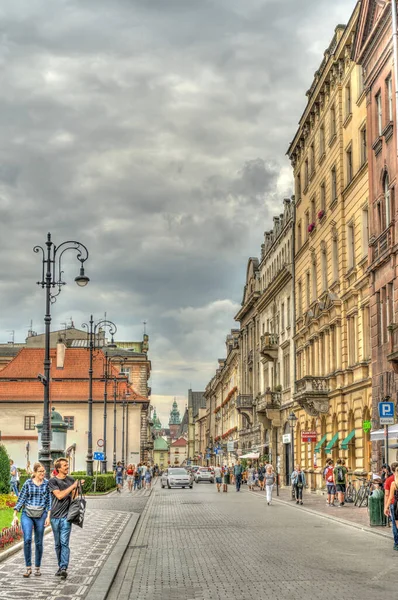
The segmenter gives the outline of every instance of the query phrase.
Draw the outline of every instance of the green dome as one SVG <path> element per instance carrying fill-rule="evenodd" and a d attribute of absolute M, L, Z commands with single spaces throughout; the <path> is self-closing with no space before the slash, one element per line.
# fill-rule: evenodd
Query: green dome
<path fill-rule="evenodd" d="M 169 446 L 166 440 L 163 439 L 165 438 L 159 437 L 155 439 L 154 444 L 154 451 L 168 451 L 169 447 Z"/>

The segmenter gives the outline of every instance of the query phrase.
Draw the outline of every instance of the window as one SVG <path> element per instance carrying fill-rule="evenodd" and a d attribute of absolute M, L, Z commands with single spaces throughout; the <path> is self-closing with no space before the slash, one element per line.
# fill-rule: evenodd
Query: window
<path fill-rule="evenodd" d="M 326 248 L 322 248 L 321 255 L 321 265 L 322 285 L 322 291 L 328 290 L 327 289 L 327 261 Z"/>
<path fill-rule="evenodd" d="M 120 375 L 123 375 L 129 377 L 130 373 L 130 367 L 122 366 L 120 370 Z"/>
<path fill-rule="evenodd" d="M 387 99 L 388 117 L 389 121 L 393 121 L 393 101 L 392 82 L 392 78 L 390 74 L 386 82 L 387 95 Z"/>
<path fill-rule="evenodd" d="M 391 212 L 390 207 L 391 209 L 390 200 L 389 179 L 388 174 L 386 174 L 384 178 L 384 190 L 385 212 L 385 225 L 387 228 L 390 224 L 391 220 Z"/>
<path fill-rule="evenodd" d="M 24 419 L 24 429 L 27 430 L 35 430 L 35 416 L 25 416 Z"/>
<path fill-rule="evenodd" d="M 393 304 L 393 285 L 394 284 L 390 283 L 387 286 L 387 325 L 390 325 L 394 323 Z"/>
<path fill-rule="evenodd" d="M 364 126 L 360 131 L 360 152 L 361 166 L 365 164 L 367 160 L 367 141 L 366 137 L 367 133 L 366 126 Z"/>
<path fill-rule="evenodd" d="M 355 248 L 354 227 L 354 223 L 349 223 L 347 230 L 347 254 L 348 252 L 347 262 L 348 270 L 352 269 L 355 265 Z"/>
<path fill-rule="evenodd" d="M 68 429 L 74 430 L 74 416 L 64 416 L 64 422 L 68 425 Z"/>
<path fill-rule="evenodd" d="M 335 236 L 332 242 L 332 256 L 333 276 L 333 281 L 337 281 L 338 279 L 338 242 L 336 237 Z"/>
<path fill-rule="evenodd" d="M 364 80 L 363 67 L 360 65 L 358 65 L 358 97 L 360 97 L 361 96 L 364 89 Z"/>
<path fill-rule="evenodd" d="M 311 200 L 310 207 L 310 222 L 314 224 L 316 223 L 316 203 L 315 198 L 314 196 Z"/>
<path fill-rule="evenodd" d="M 326 193 L 325 182 L 323 182 L 320 187 L 320 210 L 324 212 L 326 209 Z"/>
<path fill-rule="evenodd" d="M 314 259 L 311 266 L 311 274 L 312 284 L 311 297 L 313 303 L 316 300 L 317 296 L 317 274 L 316 263 Z"/>
<path fill-rule="evenodd" d="M 310 147 L 310 172 L 311 176 L 314 174 L 315 170 L 315 156 L 314 143 L 312 143 Z"/>
<path fill-rule="evenodd" d="M 335 108 L 333 105 L 330 110 L 330 139 L 332 139 L 336 134 L 336 117 Z"/>
<path fill-rule="evenodd" d="M 309 213 L 308 210 L 305 214 L 305 239 L 309 238 L 308 237 L 309 231 L 310 220 L 309 219 Z"/>
<path fill-rule="evenodd" d="M 296 177 L 296 194 L 297 200 L 300 200 L 301 198 L 301 176 L 299 172 Z"/>
<path fill-rule="evenodd" d="M 287 300 L 287 327 L 290 327 L 291 323 L 290 308 L 290 297 L 288 297 Z"/>
<path fill-rule="evenodd" d="M 300 280 L 298 283 L 297 305 L 297 309 L 298 315 L 300 318 L 302 315 L 302 284 Z"/>
<path fill-rule="evenodd" d="M 307 272 L 306 277 L 306 305 L 307 309 L 309 308 L 311 301 L 311 279 L 310 272 Z"/>
<path fill-rule="evenodd" d="M 356 318 L 357 317 L 353 316 L 348 319 L 347 327 L 348 331 L 348 344 L 349 362 L 349 366 L 356 364 L 357 360 L 357 353 L 356 351 L 357 347 L 356 324 Z"/>
<path fill-rule="evenodd" d="M 379 136 L 382 134 L 382 102 L 381 93 L 379 92 L 376 96 L 376 101 L 377 121 L 377 132 Z"/>
<path fill-rule="evenodd" d="M 366 256 L 368 252 L 369 240 L 369 218 L 368 209 L 367 207 L 362 210 L 362 252 L 363 256 Z"/>
<path fill-rule="evenodd" d="M 353 175 L 352 151 L 352 146 L 348 146 L 350 147 L 346 150 L 346 165 L 347 181 L 347 185 L 352 181 Z"/>
<path fill-rule="evenodd" d="M 352 112 L 351 91 L 351 86 L 352 85 L 348 84 L 345 89 L 345 113 L 346 119 Z"/>
<path fill-rule="evenodd" d="M 331 199 L 332 203 L 337 200 L 337 180 L 336 169 L 334 166 L 331 171 Z"/>
<path fill-rule="evenodd" d="M 320 158 L 324 155 L 325 151 L 325 132 L 324 125 L 321 125 L 320 129 L 319 130 L 319 146 Z"/>
<path fill-rule="evenodd" d="M 286 389 L 290 387 L 290 354 L 288 353 L 283 356 L 283 388 Z"/>
<path fill-rule="evenodd" d="M 369 306 L 365 306 L 363 310 L 362 315 L 362 327 L 363 355 L 363 359 L 366 360 L 370 358 L 370 313 Z"/>
<path fill-rule="evenodd" d="M 309 164 L 308 157 L 305 161 L 305 165 L 304 180 L 304 186 L 306 190 L 309 182 Z"/>
<path fill-rule="evenodd" d="M 281 305 L 281 328 L 283 332 L 285 328 L 285 306 L 283 302 Z"/>

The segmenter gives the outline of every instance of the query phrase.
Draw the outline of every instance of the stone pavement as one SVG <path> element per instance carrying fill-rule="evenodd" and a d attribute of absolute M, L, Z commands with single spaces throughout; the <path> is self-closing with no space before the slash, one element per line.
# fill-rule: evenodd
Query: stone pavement
<path fill-rule="evenodd" d="M 39 579 L 33 575 L 26 580 L 21 576 L 25 571 L 23 549 L 0 564 L 0 597 L 9 600 L 83 600 L 87 594 L 124 530 L 128 525 L 132 513 L 141 513 L 150 496 L 150 492 L 145 490 L 139 491 L 129 494 L 126 487 L 120 495 L 115 493 L 105 497 L 92 497 L 87 499 L 87 511 L 83 529 L 73 526 L 71 538 L 71 558 L 68 578 L 63 581 L 53 575 L 57 569 L 52 533 L 46 534 L 44 542 L 45 547 L 42 564 L 42 575 Z"/>
<path fill-rule="evenodd" d="M 255 493 L 236 493 L 230 485 L 228 494 L 217 493 L 214 485 L 198 484 L 191 490 L 163 490 L 156 486 L 139 522 L 108 596 L 106 600 L 242 600 L 261 599 L 268 600 L 323 600 L 329 596 L 359 597 L 363 600 L 372 600 L 376 597 L 395 598 L 397 588 L 395 577 L 398 555 L 392 548 L 391 541 L 320 517 L 276 502 L 271 507 L 257 499 Z"/>

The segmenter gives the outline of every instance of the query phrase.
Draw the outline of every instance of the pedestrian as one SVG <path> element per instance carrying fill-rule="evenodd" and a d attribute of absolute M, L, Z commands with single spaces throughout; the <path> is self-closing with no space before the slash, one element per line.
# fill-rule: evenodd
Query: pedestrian
<path fill-rule="evenodd" d="M 235 479 L 236 491 L 239 492 L 240 490 L 242 478 L 243 468 L 239 459 L 238 462 L 234 467 L 234 475 Z"/>
<path fill-rule="evenodd" d="M 380 474 L 381 480 L 383 484 L 393 473 L 389 465 L 385 463 L 382 466 L 382 468 Z"/>
<path fill-rule="evenodd" d="M 22 508 L 21 524 L 24 540 L 24 554 L 26 570 L 22 577 L 28 578 L 32 573 L 32 534 L 34 530 L 35 550 L 35 576 L 41 576 L 40 570 L 43 552 L 43 540 L 45 527 L 49 526 L 50 522 L 51 506 L 51 497 L 47 479 L 45 479 L 45 467 L 38 462 L 33 465 L 33 473 L 31 478 L 27 479 L 22 488 L 17 502 L 14 509 L 14 515 L 12 525 L 18 524 L 18 513 Z"/>
<path fill-rule="evenodd" d="M 135 468 L 134 475 L 134 491 L 138 489 L 139 489 L 140 480 L 141 476 L 139 471 L 138 466 Z"/>
<path fill-rule="evenodd" d="M 145 472 L 144 479 L 145 477 L 145 483 L 146 489 L 150 489 L 151 485 L 152 478 L 151 469 L 148 467 Z"/>
<path fill-rule="evenodd" d="M 217 492 L 220 492 L 221 488 L 222 478 L 222 472 L 220 466 L 216 466 L 214 470 L 215 481 L 216 483 L 217 488 Z"/>
<path fill-rule="evenodd" d="M 126 471 L 127 479 L 128 490 L 131 494 L 133 490 L 134 477 L 134 473 L 135 469 L 133 464 L 129 464 L 127 467 Z"/>
<path fill-rule="evenodd" d="M 228 485 L 230 481 L 230 476 L 229 469 L 227 465 L 225 465 L 223 469 L 224 478 L 223 481 L 223 492 L 228 492 Z"/>
<path fill-rule="evenodd" d="M 342 460 L 338 459 L 335 467 L 333 472 L 334 474 L 334 483 L 336 487 L 336 490 L 339 503 L 338 507 L 343 507 L 344 505 L 346 486 L 347 472 L 347 468 L 342 464 Z"/>
<path fill-rule="evenodd" d="M 306 484 L 305 473 L 301 469 L 301 465 L 297 465 L 291 476 L 291 479 L 295 495 L 296 503 L 297 504 L 303 505 L 303 489 Z"/>
<path fill-rule="evenodd" d="M 326 466 L 324 470 L 324 478 L 326 483 L 327 491 L 327 500 L 326 504 L 333 507 L 335 506 L 334 502 L 336 493 L 336 489 L 334 481 L 334 464 L 332 459 L 328 459 Z"/>
<path fill-rule="evenodd" d="M 252 491 L 253 490 L 254 482 L 254 471 L 255 471 L 251 464 L 250 465 L 247 469 L 247 481 L 248 489 Z"/>
<path fill-rule="evenodd" d="M 265 476 L 266 470 L 263 464 L 264 463 L 260 463 L 258 470 L 258 479 L 260 487 L 260 491 L 264 491 L 265 480 Z"/>
<path fill-rule="evenodd" d="M 67 573 L 70 557 L 70 549 L 69 545 L 71 530 L 71 524 L 67 519 L 68 512 L 71 501 L 77 493 L 77 487 L 84 484 L 84 480 L 74 480 L 74 478 L 68 475 L 69 471 L 69 461 L 65 458 L 60 458 L 55 461 L 54 465 L 58 474 L 50 479 L 48 484 L 52 497 L 51 520 L 50 520 L 54 538 L 55 548 L 58 564 L 58 570 L 55 574 L 63 579 L 67 579 Z"/>
<path fill-rule="evenodd" d="M 396 522 L 397 511 L 394 505 L 394 503 L 390 502 L 390 496 L 392 484 L 395 482 L 395 477 L 397 473 L 398 469 L 398 462 L 392 462 L 390 468 L 392 474 L 385 480 L 384 485 L 384 512 L 387 517 L 391 520 L 392 531 L 394 542 L 394 550 L 398 550 L 398 528 Z"/>
<path fill-rule="evenodd" d="M 273 487 L 275 483 L 275 474 L 273 473 L 273 469 L 271 465 L 270 464 L 267 468 L 265 475 L 265 480 L 266 494 L 267 504 L 271 506 L 272 500 L 272 495 Z"/>
<path fill-rule="evenodd" d="M 15 465 L 13 460 L 10 460 L 10 488 L 13 493 L 18 497 L 18 479 L 19 479 L 18 475 L 18 471 L 16 465 Z"/>
<path fill-rule="evenodd" d="M 116 481 L 117 491 L 120 494 L 123 486 L 123 482 L 124 468 L 121 462 L 119 461 L 114 471 L 114 476 Z"/>

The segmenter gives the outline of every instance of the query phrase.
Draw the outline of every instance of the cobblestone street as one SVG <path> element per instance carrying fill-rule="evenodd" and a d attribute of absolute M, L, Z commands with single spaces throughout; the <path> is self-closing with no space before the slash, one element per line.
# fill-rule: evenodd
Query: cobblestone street
<path fill-rule="evenodd" d="M 265 598 L 275 600 L 324 599 L 326 595 L 353 597 L 369 600 L 381 595 L 392 598 L 396 596 L 396 585 L 394 578 L 398 556 L 392 549 L 392 540 L 367 533 L 279 503 L 269 506 L 247 491 L 237 494 L 230 485 L 228 494 L 217 493 L 214 486 L 202 484 L 194 486 L 193 490 L 163 490 L 157 485 L 145 510 L 108 596 L 108 600 L 125 600 L 138 598 L 144 600 L 223 600 Z"/>

